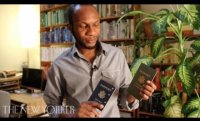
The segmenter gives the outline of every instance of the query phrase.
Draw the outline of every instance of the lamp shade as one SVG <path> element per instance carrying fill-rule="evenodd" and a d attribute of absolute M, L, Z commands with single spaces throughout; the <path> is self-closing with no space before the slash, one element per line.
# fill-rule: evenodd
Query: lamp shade
<path fill-rule="evenodd" d="M 20 38 L 22 46 L 22 47 L 27 48 L 34 48 L 32 47 L 36 46 L 38 33 L 39 23 L 40 22 L 36 19 L 39 19 L 37 14 L 34 9 L 35 5 L 20 5 L 19 16 L 19 24 Z"/>

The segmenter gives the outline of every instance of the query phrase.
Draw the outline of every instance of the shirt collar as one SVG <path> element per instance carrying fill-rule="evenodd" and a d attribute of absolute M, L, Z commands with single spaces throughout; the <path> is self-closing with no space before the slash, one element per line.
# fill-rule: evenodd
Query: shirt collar
<path fill-rule="evenodd" d="M 97 56 L 101 55 L 102 54 L 106 55 L 108 50 L 107 50 L 105 46 L 103 46 L 103 43 L 99 41 L 97 41 L 97 47 L 99 48 L 97 54 L 98 52 Z M 77 56 L 77 54 L 80 58 L 81 56 L 81 55 L 77 48 L 75 44 L 72 46 L 72 48 L 71 52 L 73 56 Z"/>

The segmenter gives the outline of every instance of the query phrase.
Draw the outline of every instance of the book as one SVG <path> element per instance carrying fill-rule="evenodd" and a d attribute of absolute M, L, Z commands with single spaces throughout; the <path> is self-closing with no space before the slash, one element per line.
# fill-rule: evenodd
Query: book
<path fill-rule="evenodd" d="M 104 105 L 105 108 L 105 106 L 112 95 L 115 89 L 116 88 L 112 85 L 103 80 L 100 80 L 100 81 L 96 87 L 94 91 L 90 97 L 88 101 L 95 101 L 99 103 Z M 102 111 L 104 109 L 98 109 Z"/>
<path fill-rule="evenodd" d="M 133 96 L 139 100 L 143 99 L 142 98 L 140 94 L 140 89 L 145 85 L 147 80 L 148 80 L 152 81 L 154 78 L 157 72 L 156 71 L 156 70 L 151 67 L 148 66 L 142 63 L 141 64 L 139 67 L 128 88 L 128 92 L 133 95 Z"/>

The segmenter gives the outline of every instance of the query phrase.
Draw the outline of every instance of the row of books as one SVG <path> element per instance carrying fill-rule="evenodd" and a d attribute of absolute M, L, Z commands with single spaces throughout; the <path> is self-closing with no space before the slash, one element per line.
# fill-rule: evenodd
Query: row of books
<path fill-rule="evenodd" d="M 63 9 L 60 9 L 58 10 L 45 12 L 41 13 L 41 20 L 40 18 L 41 22 L 41 27 L 46 27 L 54 25 L 62 24 L 67 23 L 69 23 L 68 16 L 67 18 L 68 13 L 67 8 Z"/>
<path fill-rule="evenodd" d="M 134 26 L 134 20 L 132 19 L 125 19 L 127 20 L 123 20 L 118 23 L 117 22 L 116 20 L 110 22 L 106 21 L 103 21 L 100 26 L 101 26 L 101 31 L 100 38 L 101 40 L 110 39 L 126 39 L 133 38 Z"/>
<path fill-rule="evenodd" d="M 42 61 L 46 62 L 45 61 L 49 62 L 50 60 L 50 62 L 54 60 L 63 52 L 68 49 L 70 48 L 68 47 L 62 47 L 58 46 L 60 47 L 41 47 L 41 61 Z M 118 46 L 118 48 L 122 49 L 123 52 L 125 56 L 128 63 L 131 63 L 133 60 L 133 51 L 134 45 L 125 45 L 127 46 L 120 45 L 122 46 Z"/>
<path fill-rule="evenodd" d="M 45 44 L 56 43 L 73 42 L 75 42 L 75 39 L 71 32 L 69 31 L 67 27 L 62 27 L 58 28 L 54 28 L 49 31 L 41 32 L 40 41 L 41 44 Z"/>
<path fill-rule="evenodd" d="M 126 58 L 128 64 L 132 63 L 133 59 L 133 56 L 134 52 L 133 54 L 134 45 L 125 45 L 127 46 L 123 45 L 121 45 L 117 47 L 120 48 L 123 52 Z"/>
<path fill-rule="evenodd" d="M 123 15 L 123 14 L 128 12 L 132 10 L 132 4 L 93 4 L 99 12 L 100 17 L 106 17 L 115 16 L 119 16 Z"/>
<path fill-rule="evenodd" d="M 93 4 L 99 12 L 100 16 L 103 17 L 115 16 L 119 16 L 132 10 L 133 10 L 132 6 L 134 5 L 131 4 Z M 42 4 L 44 5 L 40 5 L 40 9 L 41 11 L 56 7 L 62 6 L 64 5 L 68 5 L 66 4 Z"/>
<path fill-rule="evenodd" d="M 40 6 L 40 11 L 46 10 L 51 8 L 58 7 L 63 5 L 67 5 L 65 4 L 43 4 L 41 5 Z"/>
<path fill-rule="evenodd" d="M 41 47 L 41 61 L 47 62 L 51 62 L 55 60 L 59 55 L 68 49 L 70 48 L 68 47 Z"/>

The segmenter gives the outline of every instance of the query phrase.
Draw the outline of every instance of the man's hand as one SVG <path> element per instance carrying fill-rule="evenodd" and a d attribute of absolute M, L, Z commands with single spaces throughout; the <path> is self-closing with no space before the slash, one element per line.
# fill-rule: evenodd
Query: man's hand
<path fill-rule="evenodd" d="M 148 100 L 151 95 L 152 97 L 153 92 L 156 90 L 156 86 L 153 82 L 148 80 L 146 84 L 144 86 L 140 91 L 140 95 L 141 95 L 143 100 Z"/>
<path fill-rule="evenodd" d="M 89 102 L 85 102 L 81 103 L 79 108 L 76 113 L 76 117 L 85 118 L 95 118 L 100 116 L 100 112 L 98 110 L 103 108 L 103 105 L 99 103 L 95 102 L 90 101 L 92 102 L 87 101 Z"/>

